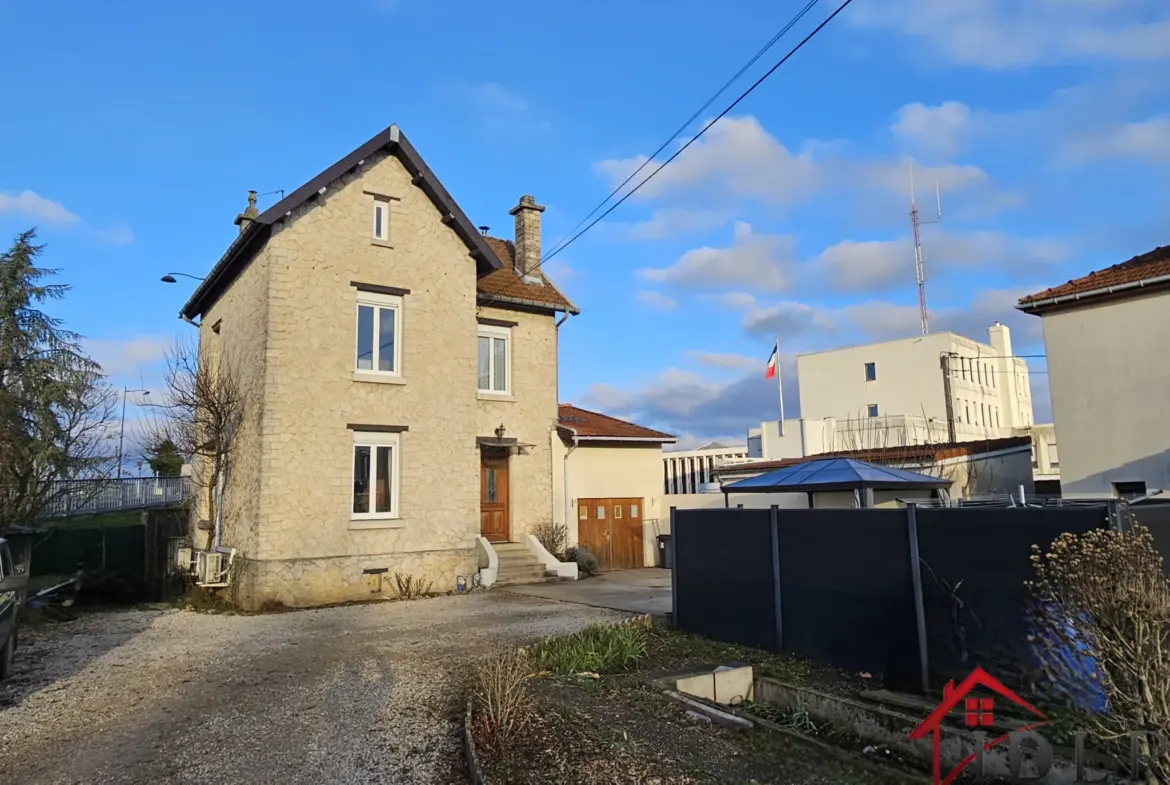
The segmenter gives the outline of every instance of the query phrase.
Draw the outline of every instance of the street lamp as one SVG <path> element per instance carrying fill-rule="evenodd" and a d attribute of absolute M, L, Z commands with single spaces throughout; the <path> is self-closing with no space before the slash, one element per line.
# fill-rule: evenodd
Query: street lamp
<path fill-rule="evenodd" d="M 120 480 L 123 473 L 123 447 L 127 397 L 130 392 L 140 393 L 144 396 L 149 396 L 149 391 L 144 389 L 131 389 L 124 386 L 123 395 L 123 402 L 121 416 L 121 422 L 119 438 L 117 476 Z"/>
<path fill-rule="evenodd" d="M 177 283 L 175 276 L 180 276 L 190 278 L 194 280 L 201 281 L 205 280 L 205 278 L 179 272 L 171 272 L 163 276 L 160 280 L 165 283 Z"/>

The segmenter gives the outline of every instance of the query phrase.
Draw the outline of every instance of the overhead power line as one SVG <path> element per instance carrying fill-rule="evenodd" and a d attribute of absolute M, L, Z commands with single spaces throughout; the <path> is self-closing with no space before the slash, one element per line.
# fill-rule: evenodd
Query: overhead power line
<path fill-rule="evenodd" d="M 697 141 L 720 120 L 728 114 L 826 27 L 834 19 L 851 4 L 854 0 L 844 0 L 835 10 L 715 117 L 709 121 L 692 137 L 674 153 L 659 165 L 643 180 L 567 240 L 542 258 L 530 272 L 534 272 L 594 227 L 633 195 Z M 490 295 L 483 305 L 489 305 L 499 296 L 506 296 L 506 288 L 495 295 Z"/>
<path fill-rule="evenodd" d="M 808 14 L 820 0 L 809 0 L 806 5 L 734 74 L 697 110 L 682 124 L 644 161 L 556 243 L 552 247 L 546 255 L 546 259 L 558 252 L 561 244 L 599 211 L 627 185 L 669 145 L 673 142 L 725 92 L 785 35 Z"/>

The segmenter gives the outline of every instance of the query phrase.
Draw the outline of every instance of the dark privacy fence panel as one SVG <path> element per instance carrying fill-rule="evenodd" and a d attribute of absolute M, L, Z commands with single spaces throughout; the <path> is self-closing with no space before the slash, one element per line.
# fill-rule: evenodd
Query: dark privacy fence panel
<path fill-rule="evenodd" d="M 1142 505 L 1129 508 L 1130 515 L 1132 520 L 1148 528 L 1156 546 L 1163 559 L 1163 570 L 1165 574 L 1170 575 L 1170 504 Z"/>
<path fill-rule="evenodd" d="M 937 683 L 965 677 L 977 664 L 1013 686 L 1025 686 L 1034 675 L 1034 659 L 1028 638 L 1033 626 L 1029 623 L 1030 595 L 1024 583 L 1035 578 L 1031 557 L 1033 544 L 1044 550 L 1063 532 L 1081 533 L 1108 525 L 1105 507 L 1068 507 L 1060 508 L 918 508 L 916 514 L 931 680 Z"/>
<path fill-rule="evenodd" d="M 671 542 L 674 552 L 674 621 L 681 629 L 725 641 L 777 651 L 775 588 L 773 577 L 773 556 L 771 514 L 770 510 L 705 509 L 676 511 Z"/>
<path fill-rule="evenodd" d="M 902 510 L 778 510 L 783 650 L 853 671 L 866 671 L 895 683 L 915 683 L 918 662 L 914 605 L 907 524 Z"/>

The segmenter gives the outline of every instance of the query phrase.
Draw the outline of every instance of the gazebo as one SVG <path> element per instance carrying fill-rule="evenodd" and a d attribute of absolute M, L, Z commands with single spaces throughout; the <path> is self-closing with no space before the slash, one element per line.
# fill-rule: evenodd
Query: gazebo
<path fill-rule="evenodd" d="M 810 507 L 823 506 L 847 506 L 842 504 L 816 505 L 814 495 L 820 493 L 834 493 L 839 500 L 841 492 L 852 492 L 852 507 L 875 507 L 875 491 L 891 491 L 907 493 L 929 491 L 932 498 L 951 486 L 951 480 L 850 458 L 841 457 L 810 460 L 784 467 L 753 477 L 740 480 L 720 487 L 725 497 L 725 506 L 730 506 L 729 495 L 735 493 L 808 493 Z"/>

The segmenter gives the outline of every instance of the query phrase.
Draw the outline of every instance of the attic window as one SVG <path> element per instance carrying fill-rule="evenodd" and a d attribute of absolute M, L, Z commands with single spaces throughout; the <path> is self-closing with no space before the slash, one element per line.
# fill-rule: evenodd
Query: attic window
<path fill-rule="evenodd" d="M 388 199 L 375 197 L 373 201 L 372 230 L 371 238 L 375 241 L 385 242 L 389 242 L 389 220 L 390 216 L 389 203 Z"/>

